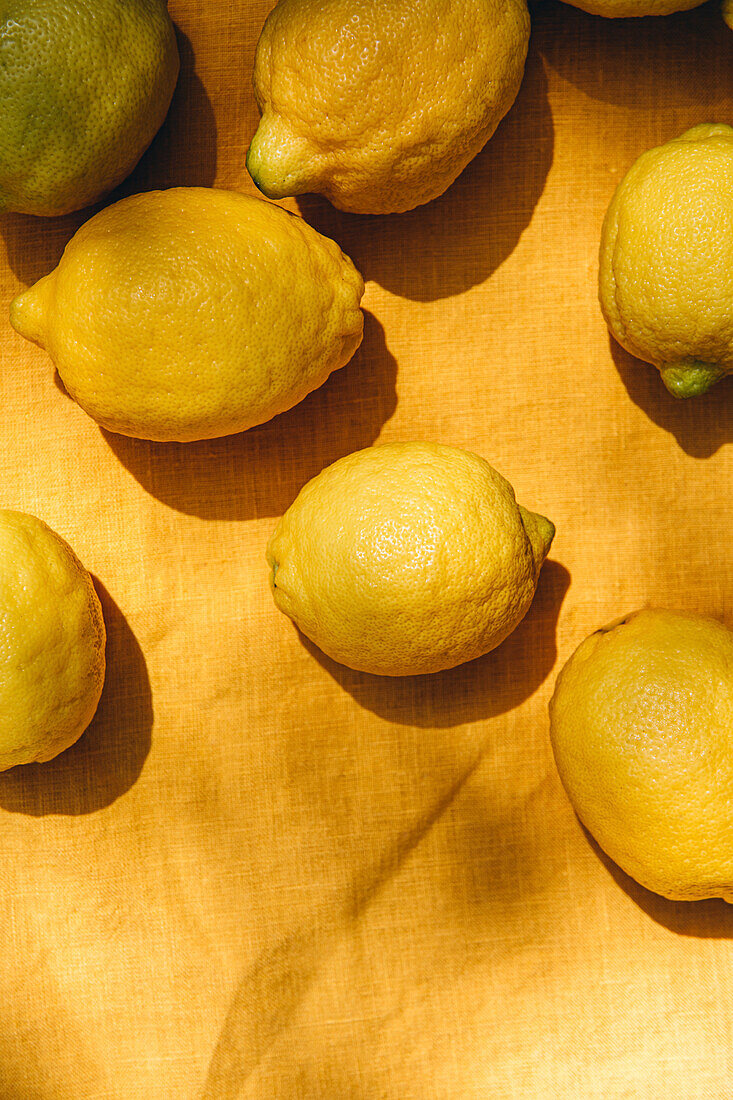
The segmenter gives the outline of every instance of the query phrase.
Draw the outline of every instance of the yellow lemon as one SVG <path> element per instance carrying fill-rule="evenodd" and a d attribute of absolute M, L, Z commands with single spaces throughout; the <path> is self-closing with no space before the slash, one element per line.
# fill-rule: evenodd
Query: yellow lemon
<path fill-rule="evenodd" d="M 101 607 L 90 576 L 66 542 L 39 519 L 19 512 L 4 510 L 0 512 L 0 770 L 31 762 L 50 760 L 79 739 L 94 715 L 102 690 L 105 672 L 105 630 Z"/>
<path fill-rule="evenodd" d="M 431 443 L 407 442 L 373 446 L 338 460 L 306 484 L 279 523 L 267 547 L 273 594 L 278 607 L 293 619 L 302 632 L 332 658 L 354 669 L 394 676 L 433 672 L 466 662 L 493 649 L 514 630 L 531 605 L 541 567 L 555 532 L 551 522 L 518 506 L 511 485 L 483 459 L 465 450 Z"/>
<path fill-rule="evenodd" d="M 700 124 L 666 144 L 643 153 L 620 182 L 604 220 L 600 253 L 599 292 L 601 307 L 612 334 L 620 344 L 637 357 L 656 366 L 671 394 L 683 398 L 705 393 L 713 383 L 733 370 L 733 128 L 723 124 Z"/>
<path fill-rule="evenodd" d="M 514 101 L 522 79 L 530 29 L 525 0 L 334 0 L 281 0 L 267 18 L 256 49 L 254 87 L 262 118 L 247 155 L 247 166 L 257 186 L 271 198 L 319 191 L 341 209 L 362 213 L 384 213 L 408 210 L 441 195 L 484 145 Z"/>
<path fill-rule="evenodd" d="M 47 349 L 68 392 L 90 416 L 109 431 L 147 439 L 188 441 L 232 434 L 261 423 L 296 404 L 350 359 L 362 340 L 363 316 L 359 307 L 364 280 L 334 242 L 317 233 L 301 219 L 261 199 L 208 188 L 177 188 L 142 194 L 121 201 L 95 215 L 71 239 L 57 268 L 11 302 L 11 322 L 18 332 Z"/>
<path fill-rule="evenodd" d="M 691 9 L 701 5 L 705 0 L 564 0 L 569 4 L 591 14 L 613 18 L 656 16 L 662 16 Z"/>
<path fill-rule="evenodd" d="M 0 12 L 0 103 L 0 210 L 55 216 L 85 207 L 110 191 L 129 174 L 163 122 L 172 97 L 179 70 L 179 58 L 174 28 L 164 0 L 4 0 Z"/>
<path fill-rule="evenodd" d="M 552 743 L 559 774 L 578 816 L 603 849 L 627 874 L 649 889 L 670 899 L 693 900 L 717 896 L 733 902 L 733 634 L 719 622 L 675 611 L 645 609 L 587 637 L 561 671 L 550 706 Z"/>

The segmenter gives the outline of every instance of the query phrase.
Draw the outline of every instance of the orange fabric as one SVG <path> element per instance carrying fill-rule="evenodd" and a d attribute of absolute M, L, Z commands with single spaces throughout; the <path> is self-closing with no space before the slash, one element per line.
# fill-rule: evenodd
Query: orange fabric
<path fill-rule="evenodd" d="M 646 603 L 687 608 L 733 623 L 733 564 L 729 542 L 733 382 L 687 404 L 673 401 L 655 373 L 610 343 L 596 300 L 596 259 L 601 221 L 615 184 L 640 152 L 704 120 L 730 121 L 733 104 L 733 39 L 714 6 L 663 19 L 613 23 L 549 1 L 536 7 L 526 76 L 517 103 L 490 143 L 446 195 L 426 208 L 390 219 L 344 216 L 316 197 L 286 204 L 339 241 L 368 279 L 366 340 L 354 360 L 295 410 L 244 435 L 196 445 L 152 444 L 104 434 L 56 387 L 48 358 L 13 333 L 2 310 L 3 506 L 34 512 L 66 537 L 99 582 L 109 635 L 108 678 L 97 718 L 81 742 L 55 761 L 1 775 L 0 1099 L 11 1100 L 484 1100 L 488 1097 L 721 1097 L 730 1093 L 733 910 L 721 902 L 673 904 L 643 892 L 602 857 L 574 818 L 551 760 L 546 709 L 558 667 L 592 629 Z M 395 682 L 339 668 L 302 640 L 270 599 L 264 548 L 275 522 L 304 482 L 330 461 L 375 440 L 430 439 L 474 449 L 511 480 L 521 501 L 555 521 L 558 534 L 528 618 L 496 653 L 447 673 Z M 182 45 L 183 73 L 168 122 L 120 194 L 172 184 L 213 184 L 254 192 L 243 159 L 258 116 L 250 85 L 253 52 L 268 0 L 170 0 Z M 3 216 L 2 300 L 50 270 L 87 212 L 55 221 Z"/>

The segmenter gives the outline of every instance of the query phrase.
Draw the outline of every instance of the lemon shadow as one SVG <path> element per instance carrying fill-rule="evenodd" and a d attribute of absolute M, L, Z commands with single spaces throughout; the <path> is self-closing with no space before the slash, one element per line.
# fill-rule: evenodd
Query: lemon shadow
<path fill-rule="evenodd" d="M 176 28 L 181 64 L 179 77 L 169 111 L 163 124 L 131 174 L 111 193 L 95 205 L 57 218 L 48 218 L 19 214 L 0 215 L 0 232 L 4 238 L 8 264 L 25 286 L 34 283 L 57 266 L 66 245 L 78 228 L 100 210 L 124 197 L 143 191 L 181 185 L 209 186 L 215 181 L 217 161 L 217 135 L 214 111 L 203 85 L 196 73 L 193 49 L 187 37 Z"/>
<path fill-rule="evenodd" d="M 133 786 L 140 774 L 150 749 L 153 714 L 151 689 L 144 656 L 134 635 L 122 613 L 98 579 L 93 580 L 101 602 L 107 632 L 105 684 L 95 717 L 81 738 L 71 747 L 47 763 L 18 766 L 0 774 L 0 808 L 32 816 L 87 814 L 108 806 Z"/>
<path fill-rule="evenodd" d="M 241 1095 L 242 1084 L 283 1036 L 338 945 L 350 935 L 388 883 L 395 879 L 418 846 L 450 813 L 451 827 L 443 834 L 456 858 L 425 865 L 431 874 L 441 874 L 441 885 L 460 894 L 467 924 L 453 916 L 453 929 L 460 943 L 470 944 L 471 964 L 475 961 L 476 932 L 485 921 L 492 960 L 496 949 L 496 927 L 503 927 L 517 884 L 521 887 L 521 905 L 540 897 L 555 869 L 531 857 L 535 852 L 528 835 L 509 841 L 505 814 L 487 812 L 487 805 L 475 792 L 472 780 L 496 749 L 485 726 L 429 736 L 419 729 L 398 729 L 398 724 L 447 727 L 500 712 L 520 702 L 547 676 L 555 661 L 555 629 L 559 608 L 571 580 L 566 568 L 553 561 L 546 563 L 533 607 L 508 642 L 487 657 L 436 676 L 391 679 L 351 673 L 330 661 L 304 640 L 310 652 L 364 705 L 364 696 L 377 692 L 366 704 L 396 724 L 375 733 L 362 722 L 334 723 L 311 738 L 294 728 L 286 750 L 288 788 L 324 822 L 346 865 L 354 869 L 345 888 L 319 913 L 266 950 L 244 971 L 230 1004 L 209 1063 L 201 1100 L 234 1100 Z M 511 674 L 516 686 L 509 688 L 503 670 L 497 696 L 491 699 L 491 658 Z M 492 872 L 506 876 L 487 904 L 483 878 Z M 488 863 L 473 822 L 479 815 L 492 855 Z M 518 939 L 527 928 L 527 911 L 514 903 Z M 524 804 L 545 788 L 547 779 L 540 779 Z M 439 947 L 426 939 L 426 952 Z"/>
<path fill-rule="evenodd" d="M 585 827 L 580 823 L 588 842 L 604 866 L 622 890 L 654 921 L 679 935 L 701 938 L 733 938 L 733 906 L 720 899 L 710 899 L 698 901 L 672 901 L 655 894 L 636 882 L 608 857 Z"/>
<path fill-rule="evenodd" d="M 485 147 L 442 196 L 405 214 L 383 216 L 355 215 L 341 212 L 320 196 L 301 196 L 297 203 L 304 218 L 321 233 L 336 240 L 366 278 L 405 298 L 426 302 L 453 296 L 485 281 L 510 255 L 531 220 L 552 163 L 554 134 L 543 63 L 531 41 L 524 78 L 517 100 Z"/>
<path fill-rule="evenodd" d="M 392 726 L 376 734 L 361 722 L 320 729 L 318 737 L 304 738 L 302 729 L 293 729 L 286 753 L 288 785 L 325 822 L 346 866 L 353 868 L 344 887 L 322 911 L 269 947 L 245 970 L 234 993 L 210 1059 L 201 1100 L 232 1100 L 241 1095 L 242 1084 L 285 1034 L 310 989 L 316 985 L 338 945 L 350 936 L 388 883 L 395 879 L 413 852 L 454 807 L 460 821 L 473 778 L 490 748 L 486 729 L 480 726 L 463 735 L 454 731 L 433 736 Z M 533 607 L 510 641 L 486 658 L 436 676 L 393 679 L 353 674 L 323 657 L 306 641 L 309 650 L 360 703 L 400 724 L 449 726 L 506 709 L 530 693 L 554 665 L 556 619 L 571 577 L 557 561 L 546 563 Z M 491 659 L 506 666 L 518 686 L 510 689 L 504 681 L 496 698 L 490 699 Z M 466 859 L 477 858 L 475 846 L 468 852 L 469 834 L 465 833 Z M 522 848 L 519 843 L 512 854 L 521 865 Z M 389 811 L 396 797 L 405 809 Z M 467 944 L 478 926 L 473 921 Z"/>
<path fill-rule="evenodd" d="M 466 724 L 500 715 L 514 709 L 533 694 L 551 672 L 556 662 L 556 627 L 561 606 L 570 585 L 571 577 L 567 569 L 557 561 L 549 560 L 543 566 L 534 600 L 526 616 L 512 634 L 495 650 L 478 659 L 440 673 L 409 677 L 385 677 L 354 671 L 330 659 L 299 631 L 299 637 L 305 648 L 354 699 L 362 707 L 393 723 L 428 728 L 442 728 Z"/>
<path fill-rule="evenodd" d="M 364 341 L 352 360 L 290 411 L 239 435 L 192 443 L 159 443 L 134 439 L 104 431 L 103 435 L 116 456 L 150 495 L 178 511 L 211 520 L 244 520 L 282 515 L 305 482 L 333 461 L 351 452 L 372 445 L 396 407 L 396 361 L 386 347 L 383 328 L 371 314 L 365 313 Z"/>
<path fill-rule="evenodd" d="M 445 837 L 445 857 L 441 867 L 442 885 L 452 893 L 454 918 L 473 929 L 501 927 L 503 944 L 508 951 L 525 943 L 530 934 L 536 945 L 543 923 L 529 916 L 555 906 L 554 884 L 563 882 L 566 872 L 563 846 L 547 845 L 547 831 L 537 826 L 549 814 L 554 778 L 549 772 L 537 774 L 537 753 L 533 753 L 531 744 L 524 744 L 514 757 L 507 761 L 505 745 L 484 744 L 481 767 L 474 782 L 466 787 Z M 536 742 L 547 737 L 546 725 L 538 720 L 534 730 L 522 729 Z M 502 773 L 502 788 L 497 788 L 496 775 Z M 516 791 L 527 791 L 517 798 Z"/>
<path fill-rule="evenodd" d="M 668 117 L 671 124 L 676 110 L 693 108 L 696 122 L 715 121 L 716 106 L 720 103 L 726 120 L 730 112 L 730 98 L 733 94 L 733 36 L 722 21 L 719 0 L 689 11 L 663 16 L 621 19 L 593 16 L 558 0 L 548 0 L 532 8 L 533 30 L 538 52 L 558 75 L 592 98 L 646 114 L 655 130 Z M 682 120 L 668 137 L 676 136 L 689 124 Z M 607 142 L 608 135 L 599 132 L 598 138 Z"/>
<path fill-rule="evenodd" d="M 133 171 L 104 202 L 105 206 L 125 196 L 155 189 L 163 189 L 178 186 L 212 186 L 216 178 L 217 166 L 217 125 L 213 107 L 204 86 L 195 69 L 195 54 L 189 39 L 176 27 L 181 66 L 179 77 L 168 114 L 159 131 Z"/>
<path fill-rule="evenodd" d="M 631 399 L 656 424 L 675 437 L 681 449 L 694 458 L 703 459 L 711 457 L 721 446 L 733 440 L 733 383 L 730 377 L 717 382 L 705 395 L 686 399 L 675 398 L 666 389 L 656 368 L 630 355 L 609 333 L 609 341 L 612 358 Z"/>

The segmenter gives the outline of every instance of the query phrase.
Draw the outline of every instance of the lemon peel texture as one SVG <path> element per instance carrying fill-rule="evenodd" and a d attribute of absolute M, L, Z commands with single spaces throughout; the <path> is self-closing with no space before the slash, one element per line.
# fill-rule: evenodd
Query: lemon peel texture
<path fill-rule="evenodd" d="M 733 370 L 733 128 L 725 124 L 699 124 L 672 141 L 643 153 L 624 176 L 610 203 L 602 229 L 599 266 L 599 299 L 604 316 L 614 338 L 634 356 L 656 366 L 668 391 L 677 398 L 697 397 Z"/>
<path fill-rule="evenodd" d="M 0 509 L 0 772 L 17 765 L 49 760 L 76 742 L 90 723 L 99 702 L 105 675 L 105 630 L 101 606 L 90 576 L 66 542 L 38 518 L 18 512 Z"/>
<path fill-rule="evenodd" d="M 363 315 L 359 306 L 365 283 L 334 242 L 318 233 L 300 218 L 266 201 L 219 189 L 178 188 L 132 196 L 104 209 L 82 226 L 68 244 L 57 268 L 11 302 L 10 319 L 17 332 L 47 349 L 70 396 L 104 429 L 130 436 L 163 441 L 189 441 L 230 435 L 266 421 L 295 405 L 352 357 L 363 337 Z"/>
<path fill-rule="evenodd" d="M 406 211 L 441 195 L 485 144 L 514 101 L 522 79 L 529 38 L 529 16 L 524 0 L 324 0 L 316 5 L 306 0 L 280 0 L 267 18 L 257 46 L 254 70 L 254 89 L 262 117 L 247 154 L 247 167 L 256 185 L 271 199 L 317 191 L 343 210 L 367 214 Z"/>
<path fill-rule="evenodd" d="M 733 900 L 733 633 L 717 621 L 678 611 L 647 609 L 623 617 L 585 639 L 561 670 L 550 705 L 551 740 L 560 777 L 577 815 L 608 856 L 641 885 L 672 900 L 695 900 L 712 897 Z"/>
<path fill-rule="evenodd" d="M 178 76 L 179 59 L 175 30 L 164 0 L 13 0 L 0 10 L 0 102 L 0 210 L 55 217 L 87 206 L 108 193 L 131 172 L 166 117 Z"/>
<path fill-rule="evenodd" d="M 393 676 L 435 672 L 468 661 L 494 649 L 514 630 L 531 605 L 541 567 L 555 534 L 552 522 L 517 505 L 511 485 L 482 458 L 464 450 L 432 443 L 406 442 L 374 446 L 342 458 L 308 482 L 278 524 L 266 550 L 275 602 L 318 647 L 335 660 L 357 670 Z"/>

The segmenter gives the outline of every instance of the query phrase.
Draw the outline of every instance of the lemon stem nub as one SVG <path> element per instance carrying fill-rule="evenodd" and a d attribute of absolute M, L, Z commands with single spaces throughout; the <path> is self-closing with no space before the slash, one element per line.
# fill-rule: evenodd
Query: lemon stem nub
<path fill-rule="evenodd" d="M 44 347 L 47 325 L 47 309 L 54 271 L 41 279 L 27 290 L 18 295 L 11 303 L 9 309 L 11 326 L 23 337 Z"/>
<path fill-rule="evenodd" d="M 290 195 L 301 194 L 312 190 L 317 182 L 311 178 L 309 166 L 311 155 L 307 141 L 298 135 L 286 121 L 272 112 L 267 112 L 263 116 L 254 135 L 246 156 L 246 167 L 259 191 L 267 197 L 273 199 L 280 199 Z"/>
<path fill-rule="evenodd" d="M 544 516 L 529 511 L 518 504 L 520 514 L 532 551 L 536 575 L 538 575 L 541 567 L 548 553 L 556 531 L 554 524 Z"/>
<path fill-rule="evenodd" d="M 708 363 L 690 359 L 661 365 L 660 373 L 665 386 L 674 397 L 682 399 L 701 395 L 705 393 L 726 374 L 726 370 L 718 364 Z"/>

